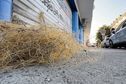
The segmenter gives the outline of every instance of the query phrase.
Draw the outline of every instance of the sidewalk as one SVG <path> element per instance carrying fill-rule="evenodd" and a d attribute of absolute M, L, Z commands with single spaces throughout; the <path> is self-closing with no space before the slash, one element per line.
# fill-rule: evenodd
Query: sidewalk
<path fill-rule="evenodd" d="M 100 49 L 92 49 L 87 52 L 88 56 L 83 52 L 82 52 L 69 60 L 70 61 L 59 63 L 61 64 L 56 64 L 49 66 L 35 66 L 24 68 L 14 70 L 10 71 L 2 72 L 0 74 L 0 79 L 1 83 L 0 84 L 125 84 L 126 82 L 126 61 L 125 50 L 116 50 L 108 49 L 110 50 Z"/>

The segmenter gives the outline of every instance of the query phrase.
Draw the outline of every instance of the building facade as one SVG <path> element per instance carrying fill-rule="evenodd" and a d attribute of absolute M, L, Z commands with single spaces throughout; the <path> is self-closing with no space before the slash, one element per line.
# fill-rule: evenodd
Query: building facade
<path fill-rule="evenodd" d="M 90 32 L 90 27 L 92 19 L 92 13 L 94 5 L 93 6 L 94 0 L 0 0 L 0 19 L 1 21 L 14 22 L 23 24 L 28 25 L 32 25 L 43 24 L 43 23 L 47 25 L 56 26 L 60 28 L 61 28 L 67 32 L 71 33 L 79 43 L 84 44 L 84 43 L 88 37 Z"/>
<path fill-rule="evenodd" d="M 125 20 L 126 20 L 126 12 L 124 13 L 118 17 L 117 17 L 115 21 L 112 22 L 111 27 L 117 29 L 120 24 Z"/>

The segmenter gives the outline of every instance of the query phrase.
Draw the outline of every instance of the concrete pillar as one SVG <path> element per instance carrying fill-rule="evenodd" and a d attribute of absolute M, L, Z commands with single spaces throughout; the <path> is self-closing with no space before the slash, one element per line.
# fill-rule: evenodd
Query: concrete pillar
<path fill-rule="evenodd" d="M 0 21 L 11 21 L 12 11 L 12 0 L 0 0 Z"/>
<path fill-rule="evenodd" d="M 78 41 L 79 43 L 79 23 L 78 12 L 77 11 L 73 11 L 72 14 L 72 31 L 74 36 L 77 42 Z"/>

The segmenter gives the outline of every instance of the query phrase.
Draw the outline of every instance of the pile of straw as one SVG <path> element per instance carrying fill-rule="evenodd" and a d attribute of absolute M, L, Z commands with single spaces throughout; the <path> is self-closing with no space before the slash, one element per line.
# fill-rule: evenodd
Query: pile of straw
<path fill-rule="evenodd" d="M 61 59 L 66 59 L 70 57 L 81 49 L 81 46 L 74 40 L 70 34 L 62 30 L 58 29 L 54 27 L 36 26 L 28 28 L 24 26 L 13 26 L 9 24 L 10 25 L 6 24 L 2 25 L 4 26 L 0 25 L 0 33 L 1 31 L 0 38 L 0 67 L 13 66 L 24 66 L 40 64 L 47 63 L 51 63 L 56 62 Z"/>

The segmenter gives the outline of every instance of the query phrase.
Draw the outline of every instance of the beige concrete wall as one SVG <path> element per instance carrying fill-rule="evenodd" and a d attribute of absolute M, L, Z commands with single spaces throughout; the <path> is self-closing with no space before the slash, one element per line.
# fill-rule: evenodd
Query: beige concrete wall
<path fill-rule="evenodd" d="M 121 15 L 117 18 L 115 19 L 117 20 L 113 21 L 113 24 L 112 22 L 111 27 L 117 29 L 115 28 L 119 28 L 118 27 L 126 18 L 126 13 L 125 13 Z"/>

